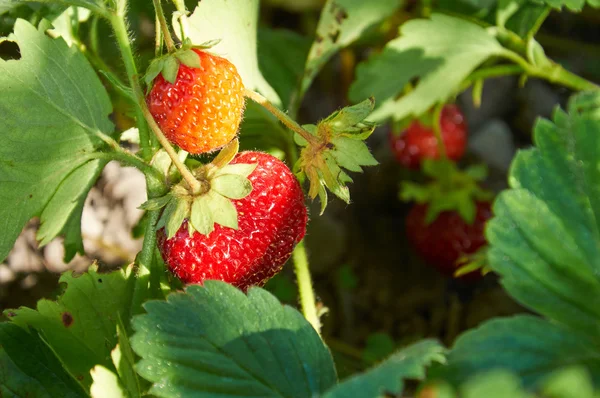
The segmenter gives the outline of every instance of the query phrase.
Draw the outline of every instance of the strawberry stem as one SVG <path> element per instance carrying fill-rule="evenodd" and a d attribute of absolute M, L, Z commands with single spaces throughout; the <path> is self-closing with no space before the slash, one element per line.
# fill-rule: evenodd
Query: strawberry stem
<path fill-rule="evenodd" d="M 320 336 L 321 331 L 321 325 L 316 306 L 316 302 L 312 284 L 311 274 L 309 268 L 307 252 L 304 243 L 303 239 L 295 248 L 293 252 L 293 258 L 297 280 L 300 298 L 300 302 L 303 315 Z"/>
<path fill-rule="evenodd" d="M 188 13 L 183 0 L 173 0 L 173 3 L 179 13 L 178 21 L 180 26 L 181 34 L 181 38 L 183 42 L 189 36 L 189 32 L 187 16 Z"/>
<path fill-rule="evenodd" d="M 244 89 L 244 95 L 265 108 L 268 111 L 272 114 L 286 126 L 293 131 L 297 133 L 308 142 L 313 145 L 319 145 L 318 139 L 303 128 L 294 120 L 289 116 L 271 103 L 262 95 L 254 91 L 248 89 Z"/>
<path fill-rule="evenodd" d="M 441 127 L 441 116 L 445 103 L 440 103 L 434 108 L 433 121 L 433 131 L 435 135 L 437 142 L 438 149 L 441 159 L 447 159 L 447 154 L 444 142 L 443 141 Z"/>
<path fill-rule="evenodd" d="M 169 53 L 176 51 L 176 47 L 169 30 L 169 28 L 165 18 L 161 3 L 161 0 L 153 0 L 154 5 L 157 18 L 158 18 L 164 38 L 167 49 Z"/>

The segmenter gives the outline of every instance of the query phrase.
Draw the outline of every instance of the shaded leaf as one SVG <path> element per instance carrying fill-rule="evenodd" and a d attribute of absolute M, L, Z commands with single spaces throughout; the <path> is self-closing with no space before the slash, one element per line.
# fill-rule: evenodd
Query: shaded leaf
<path fill-rule="evenodd" d="M 132 348 L 142 359 L 137 366 L 138 372 L 145 378 L 154 383 L 149 392 L 159 397 L 182 396 L 212 397 L 216 395 L 239 395 L 242 390 L 244 395 L 265 397 L 276 396 L 300 397 L 317 396 L 333 385 L 336 377 L 331 355 L 309 323 L 293 308 L 281 305 L 270 293 L 258 288 L 251 288 L 247 296 L 231 285 L 215 281 L 206 281 L 203 287 L 195 285 L 187 287 L 186 292 L 169 295 L 167 301 L 152 301 L 145 304 L 146 314 L 135 317 L 133 322 L 136 333 L 132 339 Z"/>

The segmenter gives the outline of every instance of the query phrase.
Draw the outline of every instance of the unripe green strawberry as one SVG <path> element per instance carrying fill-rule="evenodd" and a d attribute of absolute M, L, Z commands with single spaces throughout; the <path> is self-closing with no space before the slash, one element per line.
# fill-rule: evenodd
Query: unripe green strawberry
<path fill-rule="evenodd" d="M 193 49 L 199 58 L 199 67 L 192 67 L 180 64 L 174 84 L 170 83 L 160 73 L 156 78 L 147 99 L 148 106 L 152 115 L 169 140 L 188 152 L 194 154 L 211 152 L 224 146 L 236 136 L 242 117 L 245 104 L 243 84 L 235 66 L 225 59 L 201 50 Z"/>
<path fill-rule="evenodd" d="M 257 152 L 240 152 L 230 164 L 258 164 L 248 178 L 252 184 L 252 190 L 249 195 L 241 199 L 233 201 L 238 215 L 238 228 L 234 229 L 216 225 L 214 230 L 207 235 L 195 232 L 190 236 L 186 220 L 171 239 L 167 239 L 164 229 L 158 230 L 158 243 L 160 251 L 169 269 L 185 283 L 200 283 L 208 279 L 221 280 L 232 284 L 244 290 L 253 285 L 261 286 L 270 278 L 279 272 L 290 256 L 295 245 L 301 241 L 305 234 L 307 219 L 307 212 L 304 202 L 304 195 L 298 181 L 286 165 L 278 159 L 268 154 Z"/>

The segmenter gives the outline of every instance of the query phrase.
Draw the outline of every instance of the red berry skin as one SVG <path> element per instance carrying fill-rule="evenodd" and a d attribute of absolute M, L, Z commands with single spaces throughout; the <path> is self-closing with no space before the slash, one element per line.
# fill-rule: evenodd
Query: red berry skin
<path fill-rule="evenodd" d="M 290 256 L 296 244 L 300 242 L 305 234 L 308 217 L 304 201 L 304 194 L 298 181 L 286 165 L 278 159 L 268 154 L 257 152 L 240 152 L 230 164 L 243 163 L 258 163 L 257 167 L 249 177 L 253 187 L 251 193 L 243 199 L 233 201 L 238 213 L 238 229 L 236 230 L 216 224 L 214 231 L 207 236 L 196 232 L 190 237 L 186 220 L 172 239 L 166 239 L 164 229 L 158 230 L 158 245 L 163 258 L 171 271 L 185 283 L 202 283 L 208 279 L 225 281 L 245 291 L 249 286 L 262 286 L 269 279 L 279 272 Z"/>
<path fill-rule="evenodd" d="M 197 154 L 211 152 L 224 146 L 236 136 L 242 117 L 245 105 L 244 86 L 235 66 L 225 59 L 206 52 L 194 49 L 199 56 L 201 67 L 193 68 L 180 64 L 175 84 L 168 83 L 161 74 L 155 80 L 152 88 L 146 99 L 150 112 L 165 135 L 170 141 L 191 154 Z"/>
<path fill-rule="evenodd" d="M 411 209 L 406 219 L 406 231 L 408 239 L 414 249 L 425 261 L 433 266 L 443 274 L 451 277 L 458 268 L 456 262 L 462 254 L 472 254 L 486 244 L 484 233 L 485 224 L 492 216 L 491 204 L 487 202 L 476 202 L 476 220 L 469 226 L 456 211 L 448 211 L 440 213 L 434 222 L 428 225 L 424 224 L 428 205 L 417 204 Z M 475 280 L 481 278 L 481 273 L 477 271 L 465 275 L 459 278 L 465 280 Z"/>
<path fill-rule="evenodd" d="M 408 168 L 419 170 L 422 160 L 428 158 L 435 159 L 439 158 L 439 154 L 436 137 L 432 127 L 422 125 L 419 121 L 415 120 L 411 124 L 402 135 L 397 135 L 390 133 L 390 144 L 394 155 L 399 163 Z M 467 129 L 465 119 L 459 108 L 454 105 L 446 105 L 443 109 L 441 115 L 441 131 L 443 140 L 448 158 L 457 162 L 464 155 L 467 141 Z"/>

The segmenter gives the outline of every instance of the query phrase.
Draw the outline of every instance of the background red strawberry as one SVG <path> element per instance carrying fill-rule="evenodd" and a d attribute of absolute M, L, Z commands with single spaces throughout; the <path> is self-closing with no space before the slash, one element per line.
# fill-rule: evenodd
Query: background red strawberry
<path fill-rule="evenodd" d="M 402 134 L 398 135 L 390 133 L 390 144 L 395 157 L 399 163 L 406 167 L 415 169 L 419 168 L 423 159 L 435 159 L 439 158 L 439 152 L 436 138 L 432 126 L 426 126 L 416 119 L 410 125 Z M 464 117 L 459 108 L 455 105 L 450 104 L 445 106 L 442 111 L 440 122 L 442 138 L 449 159 L 457 161 L 464 155 L 467 138 L 467 129 Z"/>
<path fill-rule="evenodd" d="M 242 118 L 245 103 L 244 94 L 244 86 L 235 66 L 225 59 L 198 49 L 192 49 L 199 57 L 200 66 L 196 68 L 180 64 L 174 85 L 170 83 L 159 73 L 147 98 L 149 110 L 169 140 L 190 153 L 199 154 L 213 151 L 227 144 L 235 137 Z"/>
<path fill-rule="evenodd" d="M 476 205 L 475 221 L 468 225 L 457 211 L 442 211 L 431 224 L 427 225 L 425 221 L 428 205 L 420 204 L 413 206 L 406 219 L 406 231 L 409 241 L 417 253 L 428 263 L 432 265 L 445 275 L 452 276 L 458 267 L 456 263 L 462 254 L 472 254 L 486 244 L 484 233 L 485 224 L 492 216 L 491 206 L 489 202 L 479 201 Z M 461 277 L 468 279 L 481 276 L 481 272 L 474 272 Z"/>
<path fill-rule="evenodd" d="M 261 286 L 279 271 L 290 256 L 294 247 L 304 237 L 307 220 L 307 212 L 304 202 L 304 196 L 300 184 L 286 165 L 278 159 L 268 154 L 257 152 L 242 152 L 236 156 L 231 163 L 259 164 L 248 178 L 252 184 L 253 188 L 250 194 L 244 198 L 233 202 L 238 212 L 238 230 L 216 225 L 214 231 L 207 235 L 195 232 L 190 236 L 185 221 L 172 239 L 167 239 L 163 229 L 158 231 L 158 242 L 161 253 L 169 268 L 185 283 L 200 283 L 208 279 L 221 280 L 232 284 L 244 290 L 253 285 Z"/>

